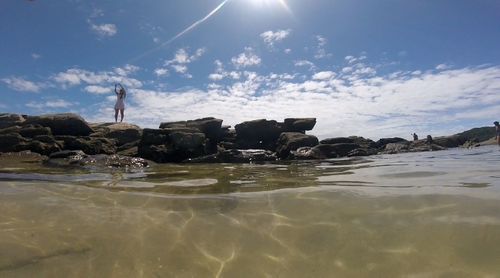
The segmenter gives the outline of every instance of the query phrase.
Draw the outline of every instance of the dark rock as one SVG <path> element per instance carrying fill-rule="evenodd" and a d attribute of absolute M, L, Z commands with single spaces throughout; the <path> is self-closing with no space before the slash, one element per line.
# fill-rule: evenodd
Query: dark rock
<path fill-rule="evenodd" d="M 0 152 L 15 152 L 23 150 L 26 150 L 25 147 L 28 142 L 28 140 L 20 135 L 16 133 L 12 133 L 10 134 L 0 134 Z"/>
<path fill-rule="evenodd" d="M 319 142 L 322 144 L 330 144 L 347 143 L 355 143 L 355 141 L 353 138 L 341 137 L 337 137 L 335 138 L 330 138 L 324 139 Z"/>
<path fill-rule="evenodd" d="M 314 136 L 310 135 L 306 135 L 298 132 L 285 132 L 280 135 L 277 144 L 278 146 L 276 150 L 278 157 L 282 158 L 286 158 L 290 155 L 290 151 L 294 151 L 301 147 L 312 147 L 318 145 L 318 138 Z"/>
<path fill-rule="evenodd" d="M 12 127 L 8 127 L 1 129 L 0 130 L 0 134 L 15 134 L 13 133 L 19 134 L 19 133 L 21 129 L 21 127 L 19 126 L 10 126 Z"/>
<path fill-rule="evenodd" d="M 23 125 L 40 125 L 45 127 L 49 127 L 54 135 L 62 135 L 83 136 L 87 136 L 94 132 L 89 125 L 83 118 L 78 115 L 71 113 L 65 113 L 63 114 L 50 114 L 38 116 L 28 116 L 26 120 L 23 123 Z"/>
<path fill-rule="evenodd" d="M 22 115 L 5 113 L 0 113 L 0 129 L 1 129 L 13 126 L 20 125 L 25 121 L 25 119 Z"/>
<path fill-rule="evenodd" d="M 24 137 L 27 138 L 32 138 L 36 136 L 43 135 L 52 135 L 51 129 L 48 127 L 44 127 L 40 125 L 25 125 L 19 130 L 19 134 Z"/>
<path fill-rule="evenodd" d="M 281 124 L 280 125 L 277 121 L 271 120 L 260 119 L 258 120 L 249 121 L 238 124 L 235 126 L 236 136 L 236 142 L 239 148 L 244 149 L 260 149 L 275 150 L 276 146 L 276 142 L 280 135 L 284 130 Z"/>
<path fill-rule="evenodd" d="M 223 120 L 210 117 L 205 118 L 187 121 L 169 122 L 161 123 L 159 127 L 161 129 L 169 128 L 178 129 L 184 127 L 197 129 L 201 132 L 208 138 L 215 142 L 220 141 L 223 135 L 222 124 Z"/>
<path fill-rule="evenodd" d="M 60 146 L 56 143 L 49 143 L 41 142 L 36 140 L 32 140 L 24 146 L 24 149 L 44 155 L 49 155 L 52 153 L 56 152 L 61 151 Z"/>
<path fill-rule="evenodd" d="M 57 144 L 57 142 L 54 137 L 47 135 L 38 135 L 34 137 L 33 136 L 33 140 L 36 140 L 45 143 L 53 144 Z"/>
<path fill-rule="evenodd" d="M 300 132 L 302 133 L 306 131 L 311 130 L 313 129 L 316 123 L 316 118 L 288 118 L 284 120 L 284 130 L 288 132 Z"/>
<path fill-rule="evenodd" d="M 139 157 L 138 148 L 139 147 L 135 146 L 134 147 L 123 149 L 118 150 L 117 153 L 118 155 L 134 157 Z"/>
<path fill-rule="evenodd" d="M 138 153 L 140 157 L 160 163 L 175 162 L 181 161 L 179 160 L 181 159 L 176 159 L 175 154 L 173 149 L 168 147 L 167 145 L 139 145 L 138 148 Z"/>
<path fill-rule="evenodd" d="M 380 149 L 386 148 L 385 147 L 386 145 L 390 143 L 403 143 L 408 142 L 408 141 L 402 138 L 396 137 L 392 137 L 394 138 L 382 138 L 376 142 L 376 147 Z"/>
<path fill-rule="evenodd" d="M 433 143 L 440 146 L 447 148 L 453 148 L 461 146 L 465 141 L 457 135 L 455 135 L 451 136 L 437 137 L 433 138 Z"/>
<path fill-rule="evenodd" d="M 295 151 L 291 151 L 290 158 L 289 156 L 290 159 L 301 160 L 313 160 L 317 159 L 336 158 L 337 156 L 334 150 L 328 150 L 324 147 L 318 147 L 323 145 L 321 145 L 321 144 L 314 147 L 302 147 L 298 149 Z M 326 154 L 322 152 L 325 151 L 329 151 L 331 152 Z"/>
<path fill-rule="evenodd" d="M 496 136 L 496 134 L 495 127 L 491 126 L 492 127 L 485 127 L 475 128 L 456 134 L 457 137 L 458 135 L 459 140 L 461 143 L 461 145 L 465 143 L 467 141 L 480 142 L 489 140 L 491 138 Z"/>
<path fill-rule="evenodd" d="M 153 129 L 145 129 L 141 140 L 138 146 L 138 152 L 139 156 L 148 159 L 161 163 L 168 162 L 180 162 L 187 159 L 199 156 L 205 155 L 205 135 L 196 128 L 182 127 L 183 126 L 175 128 Z"/>
<path fill-rule="evenodd" d="M 114 154 L 116 151 L 115 142 L 105 138 L 86 137 L 64 136 L 55 136 L 55 139 L 63 141 L 63 149 L 68 150 L 81 150 L 87 154 L 91 155 L 100 154 Z"/>
<path fill-rule="evenodd" d="M 266 150 L 238 150 L 234 149 L 232 150 L 224 150 L 216 154 L 209 155 L 186 160 L 183 162 L 196 163 L 246 163 L 259 162 L 274 161 L 278 158 L 276 156 L 273 152 Z"/>

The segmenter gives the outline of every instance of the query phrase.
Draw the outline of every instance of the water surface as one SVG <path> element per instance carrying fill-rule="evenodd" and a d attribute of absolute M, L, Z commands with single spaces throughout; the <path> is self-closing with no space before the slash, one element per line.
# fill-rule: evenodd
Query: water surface
<path fill-rule="evenodd" d="M 27 163 L 0 160 L 0 277 L 500 277 L 500 148 L 493 146 L 470 150 L 458 149 L 436 152 L 376 156 L 360 158 L 263 164 L 156 165 L 144 170 L 126 170 L 94 168 L 59 168 Z"/>

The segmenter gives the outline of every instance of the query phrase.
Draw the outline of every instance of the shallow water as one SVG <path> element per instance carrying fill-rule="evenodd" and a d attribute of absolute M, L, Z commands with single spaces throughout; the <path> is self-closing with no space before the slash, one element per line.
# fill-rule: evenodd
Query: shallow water
<path fill-rule="evenodd" d="M 141 171 L 90 168 L 82 169 L 66 169 L 0 160 L 0 277 L 500 277 L 500 147 L 490 146 L 471 150 L 459 149 L 437 152 L 390 155 L 308 162 L 261 164 L 176 165 L 156 165 Z"/>

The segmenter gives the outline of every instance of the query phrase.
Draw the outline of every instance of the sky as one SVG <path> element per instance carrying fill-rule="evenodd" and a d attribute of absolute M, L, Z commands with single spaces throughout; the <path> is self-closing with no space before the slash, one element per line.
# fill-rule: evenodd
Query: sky
<path fill-rule="evenodd" d="M 410 139 L 414 131 L 422 137 L 454 134 L 474 127 L 487 126 L 500 119 L 500 0 L 426 0 L 412 1 L 390 0 L 187 0 L 180 1 L 156 0 L 3 0 L 0 6 L 0 112 L 34 115 L 71 112 L 80 114 L 89 122 L 114 122 L 114 83 L 121 83 L 127 90 L 125 121 L 145 127 L 157 128 L 161 122 L 213 117 L 224 119 L 223 124 L 232 126 L 243 121 L 262 119 L 282 121 L 292 117 L 317 117 L 317 124 L 310 133 L 322 138 L 357 135 L 375 139 L 396 136 Z"/>

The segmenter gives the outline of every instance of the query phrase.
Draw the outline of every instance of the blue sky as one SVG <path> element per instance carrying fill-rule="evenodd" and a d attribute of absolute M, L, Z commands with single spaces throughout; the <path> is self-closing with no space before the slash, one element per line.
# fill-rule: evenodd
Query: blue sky
<path fill-rule="evenodd" d="M 154 0 L 113 0 L 101 1 L 65 0 L 53 1 L 36 0 L 32 1 L 1 1 L 0 6 L 0 111 L 27 114 L 74 112 L 93 122 L 113 121 L 113 83 L 122 82 L 128 91 L 125 120 L 146 127 L 157 127 L 160 122 L 192 119 L 209 116 L 223 119 L 225 124 L 232 125 L 247 120 L 265 118 L 281 121 L 288 117 L 315 117 L 319 120 L 312 133 L 322 138 L 353 135 L 377 138 L 391 136 L 410 137 L 410 133 L 446 135 L 474 127 L 488 125 L 500 118 L 500 1 L 486 0 L 477 1 L 323 0 L 203 0 L 164 1 Z"/>

